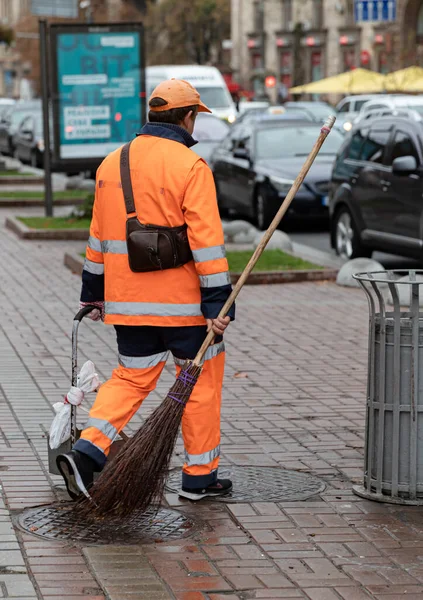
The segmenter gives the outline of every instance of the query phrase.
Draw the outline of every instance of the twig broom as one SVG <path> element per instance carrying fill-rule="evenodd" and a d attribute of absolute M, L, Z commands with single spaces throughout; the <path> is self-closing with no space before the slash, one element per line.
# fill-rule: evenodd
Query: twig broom
<path fill-rule="evenodd" d="M 206 351 L 214 339 L 214 333 L 210 330 L 194 360 L 185 362 L 176 381 L 161 404 L 149 417 L 134 436 L 126 443 L 118 455 L 106 468 L 90 491 L 92 502 L 84 500 L 76 509 L 99 517 L 107 515 L 118 517 L 126 517 L 135 511 L 142 512 L 155 502 L 159 502 L 162 497 L 171 459 L 185 406 L 202 371 L 202 362 Z M 335 117 L 329 117 L 324 126 L 312 150 L 280 208 L 244 270 L 219 314 L 220 317 L 225 317 L 270 239 L 289 207 L 335 121 Z"/>

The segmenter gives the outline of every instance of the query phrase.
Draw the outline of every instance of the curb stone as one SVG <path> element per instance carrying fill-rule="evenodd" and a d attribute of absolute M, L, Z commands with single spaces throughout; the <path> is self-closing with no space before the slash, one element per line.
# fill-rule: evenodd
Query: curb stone
<path fill-rule="evenodd" d="M 338 271 L 334 269 L 315 269 L 311 270 L 274 271 L 252 272 L 245 283 L 251 285 L 263 285 L 275 283 L 289 283 L 311 281 L 335 281 L 337 276 Z M 84 258 L 77 253 L 66 252 L 64 256 L 64 265 L 76 274 L 81 275 L 83 270 Z M 234 283 L 240 278 L 241 273 L 231 273 L 231 282 Z"/>
<path fill-rule="evenodd" d="M 5 222 L 6 228 L 12 231 L 21 239 L 52 240 L 81 240 L 85 241 L 88 240 L 89 234 L 89 229 L 35 229 L 27 227 L 25 224 L 14 217 L 8 217 Z"/>

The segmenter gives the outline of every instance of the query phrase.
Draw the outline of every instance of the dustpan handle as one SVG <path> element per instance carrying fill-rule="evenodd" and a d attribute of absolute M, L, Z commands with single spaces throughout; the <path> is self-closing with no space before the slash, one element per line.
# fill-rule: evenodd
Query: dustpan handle
<path fill-rule="evenodd" d="M 80 309 L 73 319 L 72 336 L 72 366 L 71 385 L 75 387 L 77 383 L 78 367 L 77 361 L 78 339 L 78 331 L 80 323 L 83 319 L 86 316 L 94 309 L 98 309 L 98 307 L 93 305 L 87 305 Z M 71 442 L 73 446 L 76 441 L 76 406 L 71 404 Z"/>
<path fill-rule="evenodd" d="M 326 121 L 315 144 L 282 204 L 270 225 L 235 285 L 231 294 L 225 303 L 218 316 L 225 317 L 236 299 L 239 293 L 268 243 L 271 237 L 279 225 L 303 182 L 307 174 L 336 120 L 335 116 L 330 116 Z M 215 335 L 212 329 L 207 335 L 193 362 L 199 367 L 207 350 L 214 340 Z"/>

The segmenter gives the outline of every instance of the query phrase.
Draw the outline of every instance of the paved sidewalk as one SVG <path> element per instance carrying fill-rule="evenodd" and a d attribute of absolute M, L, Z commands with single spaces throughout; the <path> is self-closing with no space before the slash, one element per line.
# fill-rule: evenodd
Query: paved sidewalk
<path fill-rule="evenodd" d="M 423 595 L 423 511 L 419 508 L 394 507 L 361 500 L 351 493 L 351 482 L 361 480 L 366 376 L 367 304 L 361 290 L 341 289 L 327 282 L 247 287 L 240 296 L 236 323 L 231 326 L 227 337 L 228 355 L 223 405 L 222 465 L 272 466 L 310 473 L 326 482 L 326 491 L 304 502 L 229 504 L 206 502 L 194 505 L 169 494 L 167 504 L 201 523 L 192 536 L 177 541 L 133 546 L 81 546 L 44 540 L 15 528 L 12 522 L 22 509 L 65 498 L 60 479 L 48 475 L 45 435 L 53 415 L 51 406 L 69 387 L 71 321 L 78 305 L 79 279 L 62 266 L 64 250 L 84 248 L 81 243 L 19 241 L 2 226 L 6 210 L 0 214 L 0 355 L 0 598 L 62 600 L 247 600 L 251 599 L 366 600 L 422 599 Z M 113 328 L 83 322 L 80 332 L 80 360 L 92 358 L 104 380 L 117 362 Z M 142 416 L 148 414 L 164 395 L 173 381 L 173 367 L 169 364 L 158 387 L 142 408 Z M 127 432 L 135 431 L 141 420 L 137 415 Z M 173 465 L 181 465 L 179 442 Z"/>

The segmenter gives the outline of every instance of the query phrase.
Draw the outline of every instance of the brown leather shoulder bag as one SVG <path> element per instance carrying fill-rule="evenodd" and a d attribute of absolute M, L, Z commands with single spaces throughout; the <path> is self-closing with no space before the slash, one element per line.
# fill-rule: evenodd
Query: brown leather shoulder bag
<path fill-rule="evenodd" d="M 150 224 L 144 225 L 138 219 L 135 207 L 129 164 L 129 152 L 131 141 L 123 146 L 120 159 L 120 174 L 127 215 L 126 232 L 129 266 L 132 271 L 137 273 L 154 271 L 180 267 L 193 259 L 187 235 L 187 224 L 176 227 L 167 227 Z"/>

